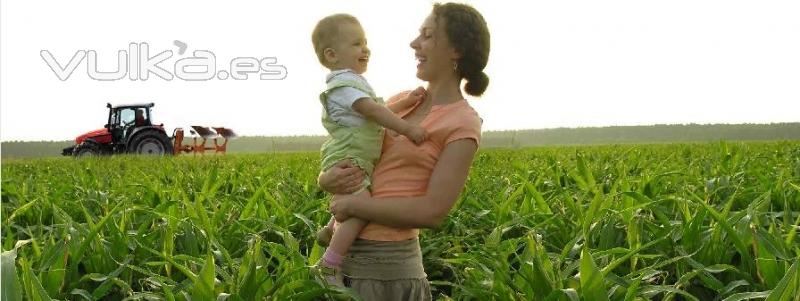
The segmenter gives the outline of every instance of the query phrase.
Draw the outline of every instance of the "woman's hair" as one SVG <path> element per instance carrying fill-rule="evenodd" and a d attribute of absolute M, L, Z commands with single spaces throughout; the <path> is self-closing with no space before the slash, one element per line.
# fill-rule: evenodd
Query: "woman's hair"
<path fill-rule="evenodd" d="M 340 39 L 340 27 L 342 24 L 349 23 L 360 25 L 359 21 L 354 16 L 347 14 L 335 14 L 326 17 L 320 20 L 315 27 L 312 33 L 312 43 L 319 61 L 323 65 L 327 67 L 328 63 L 325 58 L 324 51 L 327 48 L 333 47 L 336 42 Z"/>
<path fill-rule="evenodd" d="M 433 13 L 437 20 L 437 24 L 445 24 L 444 29 L 451 44 L 461 56 L 457 63 L 456 71 L 459 76 L 467 80 L 463 90 L 470 95 L 477 96 L 482 95 L 488 86 L 489 78 L 483 71 L 487 63 L 490 50 L 490 34 L 486 23 L 482 15 L 475 9 L 469 5 L 454 3 L 448 3 L 442 4 L 438 3 L 433 5 Z"/>

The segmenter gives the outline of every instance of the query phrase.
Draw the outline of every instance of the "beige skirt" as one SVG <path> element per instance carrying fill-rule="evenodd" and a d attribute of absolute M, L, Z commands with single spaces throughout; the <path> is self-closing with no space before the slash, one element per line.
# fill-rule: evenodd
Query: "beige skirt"
<path fill-rule="evenodd" d="M 389 242 L 358 239 L 351 246 L 342 264 L 342 270 L 345 277 L 345 284 L 356 291 L 365 301 L 378 300 L 394 300 L 398 301 L 423 300 L 432 300 L 430 285 L 423 268 L 421 252 L 418 239 L 414 238 L 406 241 Z"/>

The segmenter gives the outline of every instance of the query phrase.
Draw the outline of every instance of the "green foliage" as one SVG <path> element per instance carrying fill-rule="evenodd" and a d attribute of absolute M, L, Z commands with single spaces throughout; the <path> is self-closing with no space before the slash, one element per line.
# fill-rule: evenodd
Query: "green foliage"
<path fill-rule="evenodd" d="M 800 300 L 800 241 L 796 238 L 800 215 L 800 142 L 740 143 L 707 144 L 597 146 L 483 150 L 478 153 L 462 195 L 440 228 L 422 231 L 421 240 L 425 268 L 438 299 L 471 300 Z M 307 267 L 318 259 L 322 250 L 313 244 L 315 230 L 328 221 L 327 195 L 316 186 L 319 160 L 317 152 L 157 158 L 132 156 L 80 159 L 58 158 L 2 162 L 2 228 L 4 300 L 102 300 L 285 300 L 346 297 L 353 292 L 324 288 L 313 281 Z"/>

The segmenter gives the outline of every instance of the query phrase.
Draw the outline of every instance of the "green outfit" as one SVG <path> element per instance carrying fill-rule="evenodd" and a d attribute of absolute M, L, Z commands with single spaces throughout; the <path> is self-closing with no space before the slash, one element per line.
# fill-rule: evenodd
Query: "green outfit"
<path fill-rule="evenodd" d="M 326 90 L 320 94 L 320 100 L 323 106 L 322 123 L 331 137 L 321 146 L 321 167 L 324 172 L 338 162 L 349 158 L 354 164 L 362 169 L 366 174 L 363 188 L 366 189 L 370 184 L 370 179 L 375 164 L 380 156 L 384 131 L 383 127 L 372 121 L 366 120 L 359 126 L 348 127 L 338 124 L 329 116 L 327 102 L 328 94 L 335 89 L 345 87 L 351 87 L 366 93 L 376 102 L 383 105 L 384 101 L 375 95 L 374 91 L 363 83 L 355 80 L 348 79 L 344 76 L 334 76 L 328 80 Z"/>

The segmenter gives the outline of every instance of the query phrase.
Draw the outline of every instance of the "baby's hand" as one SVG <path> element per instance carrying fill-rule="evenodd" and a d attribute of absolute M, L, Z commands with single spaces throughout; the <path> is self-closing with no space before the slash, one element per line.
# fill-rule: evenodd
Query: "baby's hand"
<path fill-rule="evenodd" d="M 422 87 L 420 86 L 411 92 L 407 97 L 415 100 L 415 103 L 420 101 L 424 99 L 426 95 L 426 90 Z"/>
<path fill-rule="evenodd" d="M 409 130 L 405 135 L 406 136 L 416 144 L 418 145 L 427 140 L 427 132 L 421 127 L 417 125 L 412 125 Z"/>

